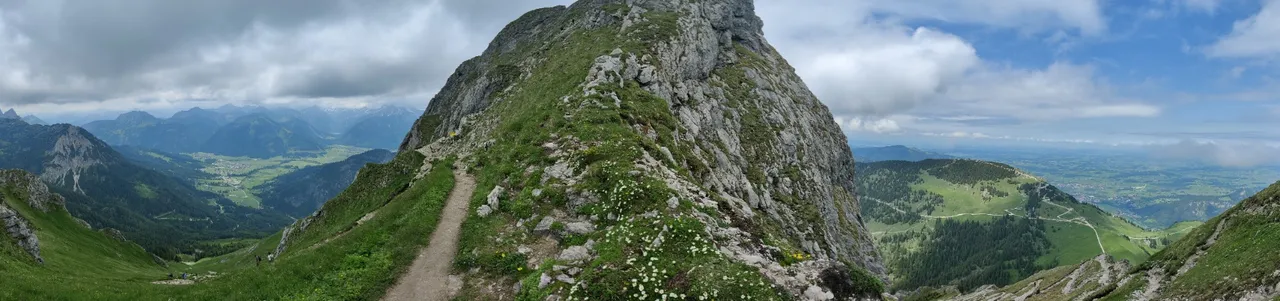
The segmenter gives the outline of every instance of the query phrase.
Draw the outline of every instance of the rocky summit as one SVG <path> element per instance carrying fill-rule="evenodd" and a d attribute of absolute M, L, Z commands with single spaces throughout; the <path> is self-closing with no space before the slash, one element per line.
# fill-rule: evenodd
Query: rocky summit
<path fill-rule="evenodd" d="M 815 299 L 878 296 L 886 272 L 863 224 L 854 189 L 854 163 L 846 139 L 830 113 L 761 34 L 763 23 L 749 0 L 652 1 L 584 0 L 574 4 L 531 11 L 505 27 L 482 55 L 466 61 L 455 71 L 402 144 L 401 152 L 417 151 L 431 158 L 455 157 L 472 167 L 487 202 L 474 203 L 459 252 L 460 262 L 481 260 L 489 254 L 517 254 L 535 266 L 547 259 L 560 263 L 535 278 L 556 279 L 533 287 L 539 294 L 563 296 L 601 296 L 603 289 L 616 289 L 621 298 L 661 292 L 700 292 L 699 283 L 742 277 L 762 291 Z M 502 283 L 504 278 L 478 270 L 459 275 L 463 297 L 478 298 L 529 292 Z M 650 272 L 646 260 L 662 260 L 669 265 Z M 467 243 L 470 235 L 485 237 L 483 242 Z M 622 284 L 646 282 L 649 289 Z M 685 258 L 662 258 L 663 254 L 689 256 Z"/>

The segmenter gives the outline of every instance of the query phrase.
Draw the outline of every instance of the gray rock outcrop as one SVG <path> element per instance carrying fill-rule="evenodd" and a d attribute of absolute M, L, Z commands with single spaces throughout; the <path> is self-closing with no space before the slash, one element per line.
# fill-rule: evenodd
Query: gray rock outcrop
<path fill-rule="evenodd" d="M 30 228 L 29 223 L 17 212 L 0 203 L 0 221 L 9 237 L 13 239 L 19 248 L 30 254 L 37 262 L 43 263 L 43 259 L 40 254 L 39 241 L 34 230 Z"/>
<path fill-rule="evenodd" d="M 548 160 L 522 163 L 516 170 L 542 170 L 540 184 L 554 183 L 564 190 L 564 212 L 608 201 L 601 192 L 574 190 L 575 185 L 588 180 L 582 159 L 587 150 L 607 143 L 626 142 L 574 136 L 573 130 L 555 131 L 553 122 L 590 124 L 599 120 L 575 120 L 576 113 L 591 110 L 620 111 L 626 124 L 644 145 L 621 176 L 655 179 L 672 191 L 672 195 L 654 197 L 668 213 L 687 210 L 681 202 L 692 203 L 695 210 L 688 214 L 702 221 L 724 255 L 759 269 L 769 279 L 799 297 L 818 280 L 815 272 L 796 280 L 794 267 L 780 266 L 776 247 L 761 242 L 764 237 L 781 238 L 790 251 L 810 254 L 824 266 L 851 264 L 887 281 L 887 272 L 862 220 L 854 183 L 854 162 L 846 138 L 827 107 L 811 93 L 791 66 L 767 43 L 752 0 L 634 0 L 581 0 L 572 5 L 532 10 L 502 30 L 482 55 L 464 62 L 447 81 L 402 144 L 401 151 L 418 151 L 433 159 L 455 154 L 460 158 L 489 151 L 491 146 L 506 144 L 503 120 L 504 98 L 523 89 L 545 92 L 525 102 L 547 101 L 517 108 L 547 106 L 562 111 L 564 120 L 523 126 L 547 126 L 548 139 L 522 142 L 541 146 Z M 572 52 L 573 36 L 598 36 L 591 53 L 575 54 L 570 65 L 587 67 L 559 74 L 537 73 L 555 53 Z M 566 221 L 593 220 L 605 231 L 610 223 L 627 220 L 633 212 L 603 212 L 562 218 Z M 627 104 L 651 98 L 658 102 L 663 120 L 644 120 Z M 579 83 L 569 91 L 545 91 L 553 88 L 527 85 L 534 79 L 573 73 L 561 81 Z M 522 191 L 526 179 L 506 179 L 499 183 L 512 191 Z M 594 233 L 585 224 L 566 224 L 566 230 L 576 233 Z M 534 230 L 539 235 L 553 224 L 543 219 Z M 481 211 L 498 212 L 490 200 Z M 579 249 L 562 249 L 577 259 Z"/>
<path fill-rule="evenodd" d="M 17 170 L 0 170 L 0 187 L 6 187 L 16 194 L 28 206 L 43 213 L 47 213 L 53 210 L 62 210 L 65 206 L 65 200 L 60 196 L 49 191 L 48 187 L 36 176 L 25 171 Z M 40 253 L 40 243 L 35 230 L 30 226 L 30 222 L 17 211 L 0 202 L 0 222 L 3 226 L 7 235 L 16 243 L 18 247 L 32 256 L 36 262 L 44 263 L 44 260 Z"/>

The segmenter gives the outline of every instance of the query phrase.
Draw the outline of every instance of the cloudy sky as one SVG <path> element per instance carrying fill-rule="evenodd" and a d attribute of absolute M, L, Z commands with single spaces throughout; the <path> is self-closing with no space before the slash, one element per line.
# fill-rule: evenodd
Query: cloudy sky
<path fill-rule="evenodd" d="M 1090 144 L 1154 144 L 1215 146 L 1244 145 L 1267 152 L 1276 151 L 1280 130 L 1280 0 L 818 0 L 802 1 L 758 0 L 758 12 L 766 21 L 766 36 L 832 110 L 852 140 L 876 143 L 912 143 L 1014 141 Z M 353 1 L 349 0 L 194 0 L 184 1 L 138 0 L 71 1 L 51 0 L 0 0 L 0 107 L 43 116 L 93 115 L 138 109 L 162 113 L 193 106 L 211 107 L 229 103 L 361 105 L 393 103 L 422 108 L 460 61 L 478 54 L 503 25 L 528 10 L 570 1 L 434 0 Z"/>

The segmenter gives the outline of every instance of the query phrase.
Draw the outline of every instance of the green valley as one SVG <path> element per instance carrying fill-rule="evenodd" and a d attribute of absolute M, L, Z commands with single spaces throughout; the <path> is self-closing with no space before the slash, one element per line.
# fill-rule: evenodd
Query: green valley
<path fill-rule="evenodd" d="M 368 149 L 346 146 L 335 145 L 327 147 L 321 151 L 294 151 L 284 156 L 276 156 L 269 158 L 235 157 L 205 153 L 187 154 L 190 158 L 205 164 L 200 170 L 211 177 L 198 180 L 194 187 L 201 190 L 220 194 L 242 206 L 262 209 L 262 201 L 259 195 L 259 187 L 283 175 L 308 167 L 338 162 L 366 151 Z"/>
<path fill-rule="evenodd" d="M 1104 253 L 1136 263 L 1144 261 L 1169 243 L 1176 240 L 1198 223 L 1188 222 L 1163 231 L 1149 231 L 1074 198 L 1036 177 L 1003 164 L 972 160 L 926 160 L 919 162 L 892 161 L 858 164 L 859 191 L 868 227 L 891 268 L 898 288 L 910 290 L 920 286 L 958 285 L 965 290 L 988 284 L 1008 284 L 1037 271 L 1067 264 L 1075 264 Z M 990 244 L 1002 244 L 1002 258 L 958 266 L 963 269 L 950 276 L 933 272 L 937 267 L 928 264 L 987 257 Z M 974 241 L 988 232 L 1000 234 L 986 242 Z M 977 245 L 971 253 L 957 252 L 967 245 Z M 986 272 L 971 274 L 970 269 L 981 270 Z"/>

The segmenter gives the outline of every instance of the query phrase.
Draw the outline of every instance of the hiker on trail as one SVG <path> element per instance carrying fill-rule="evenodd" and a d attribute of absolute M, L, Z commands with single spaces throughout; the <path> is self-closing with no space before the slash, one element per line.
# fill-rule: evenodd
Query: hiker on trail
<path fill-rule="evenodd" d="M 183 274 L 182 272 L 181 279 L 185 279 L 184 280 L 188 278 L 188 275 L 185 271 Z"/>
<path fill-rule="evenodd" d="M 168 279 L 171 280 L 175 279 L 174 278 L 174 275 L 171 271 L 168 275 Z"/>
<path fill-rule="evenodd" d="M 257 255 L 257 265 L 260 266 L 262 261 L 262 259 L 261 255 Z"/>

